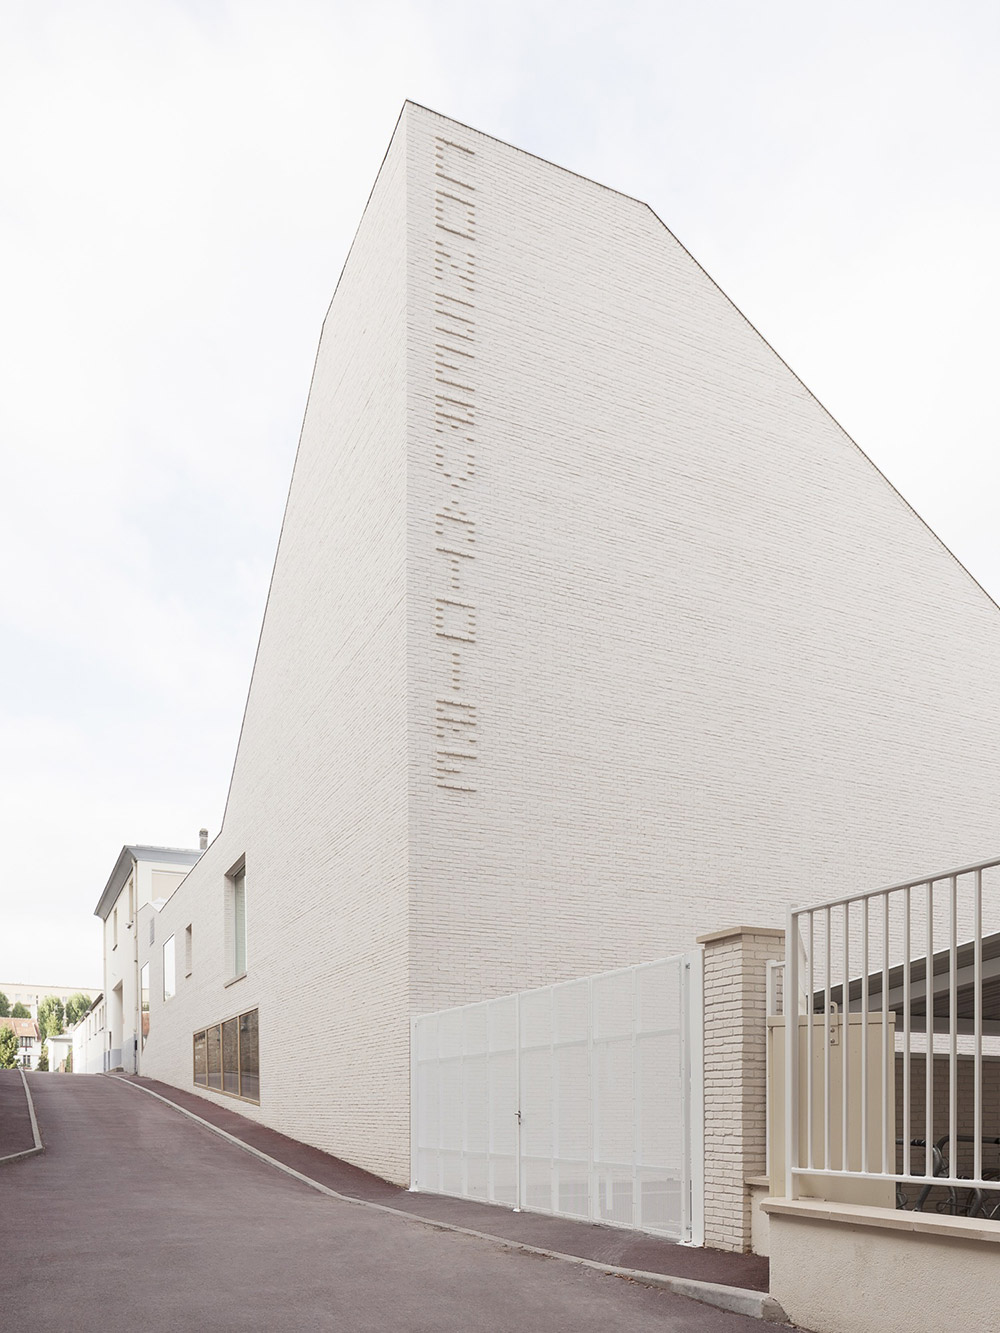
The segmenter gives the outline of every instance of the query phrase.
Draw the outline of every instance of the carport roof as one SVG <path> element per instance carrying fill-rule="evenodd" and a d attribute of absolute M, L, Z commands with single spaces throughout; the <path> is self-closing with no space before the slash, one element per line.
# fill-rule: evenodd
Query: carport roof
<path fill-rule="evenodd" d="M 983 937 L 981 943 L 982 1016 L 984 1034 L 1000 1035 L 1000 931 Z M 957 1032 L 972 1033 L 975 1016 L 975 942 L 970 940 L 957 945 L 955 952 L 955 985 Z M 932 954 L 930 997 L 932 1002 L 935 1031 L 949 1031 L 951 1015 L 951 950 L 946 948 Z M 911 1029 L 917 1032 L 925 1027 L 928 1008 L 927 955 L 909 960 L 909 985 Z M 888 969 L 888 1008 L 902 1017 L 906 964 L 898 964 Z M 868 1011 L 882 1009 L 883 974 L 881 969 L 870 973 L 868 980 Z M 862 1005 L 863 979 L 857 975 L 848 982 L 847 991 L 850 1012 L 860 1012 Z M 830 988 L 830 1000 L 843 1010 L 843 982 Z M 825 989 L 814 993 L 814 1012 L 822 1012 L 825 1000 Z"/>

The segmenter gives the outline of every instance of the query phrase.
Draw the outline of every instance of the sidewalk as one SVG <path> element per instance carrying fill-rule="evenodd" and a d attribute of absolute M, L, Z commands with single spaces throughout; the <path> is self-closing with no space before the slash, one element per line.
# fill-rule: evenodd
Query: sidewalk
<path fill-rule="evenodd" d="M 768 1290 L 768 1259 L 758 1256 L 687 1247 L 645 1233 L 525 1212 L 517 1213 L 496 1205 L 426 1193 L 412 1193 L 305 1144 L 289 1138 L 208 1099 L 151 1079 L 131 1076 L 127 1080 L 152 1091 L 339 1194 L 376 1203 L 429 1220 L 477 1231 L 491 1236 L 624 1268 L 763 1292 Z"/>
<path fill-rule="evenodd" d="M 24 1085 L 19 1070 L 0 1070 L 0 1159 L 32 1150 L 34 1141 Z"/>

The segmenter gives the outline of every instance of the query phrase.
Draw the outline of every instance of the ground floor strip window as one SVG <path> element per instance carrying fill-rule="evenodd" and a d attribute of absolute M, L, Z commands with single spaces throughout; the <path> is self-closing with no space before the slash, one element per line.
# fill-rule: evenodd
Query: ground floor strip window
<path fill-rule="evenodd" d="M 254 1009 L 193 1033 L 193 1084 L 255 1102 L 260 1100 L 258 1033 L 258 1011 Z"/>

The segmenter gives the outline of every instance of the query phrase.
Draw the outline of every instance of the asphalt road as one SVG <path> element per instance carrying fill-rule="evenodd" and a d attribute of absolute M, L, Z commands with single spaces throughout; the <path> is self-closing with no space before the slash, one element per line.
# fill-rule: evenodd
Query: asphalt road
<path fill-rule="evenodd" d="M 693 1333 L 762 1333 L 767 1325 L 557 1260 L 540 1259 L 320 1195 L 186 1119 L 169 1107 L 112 1079 L 36 1074 L 28 1076 L 46 1152 L 0 1170 L 0 1330 L 8 1333 L 150 1333 L 336 1330 L 341 1333 Z"/>

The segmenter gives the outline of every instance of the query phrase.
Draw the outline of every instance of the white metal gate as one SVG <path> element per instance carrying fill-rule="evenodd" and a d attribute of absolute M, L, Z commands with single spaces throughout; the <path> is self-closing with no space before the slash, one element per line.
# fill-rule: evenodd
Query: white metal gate
<path fill-rule="evenodd" d="M 439 1012 L 412 1020 L 412 1188 L 638 1229 L 700 1244 L 703 1238 L 702 957 L 701 951 Z"/>

